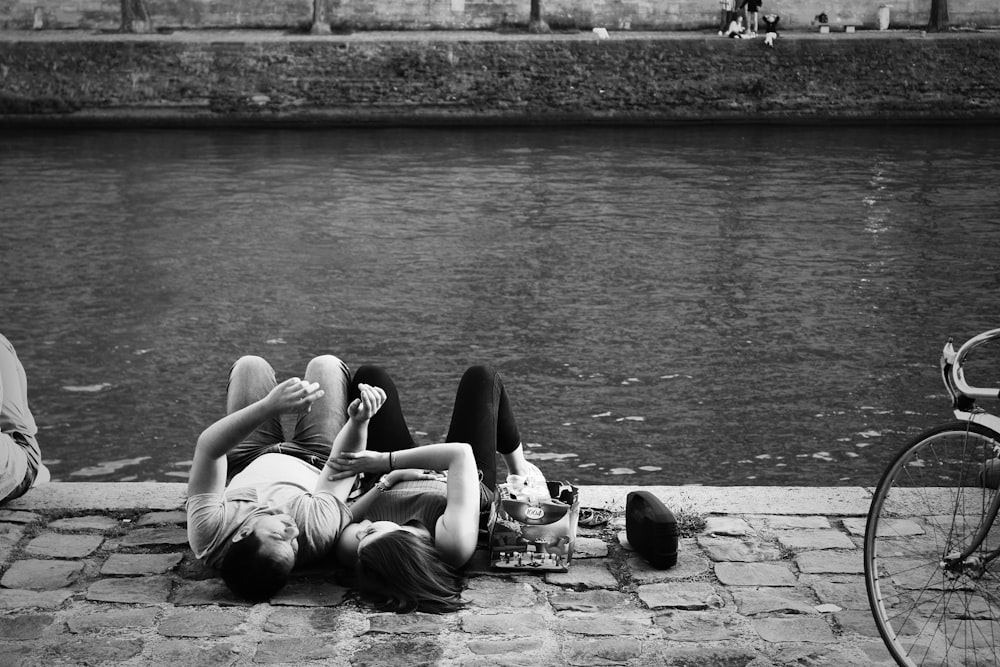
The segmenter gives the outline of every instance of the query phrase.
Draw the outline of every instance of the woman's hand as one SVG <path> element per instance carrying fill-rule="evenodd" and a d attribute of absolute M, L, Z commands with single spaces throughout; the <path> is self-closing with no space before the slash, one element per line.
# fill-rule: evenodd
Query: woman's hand
<path fill-rule="evenodd" d="M 372 418 L 378 411 L 384 403 L 386 399 L 386 393 L 380 388 L 365 384 L 359 384 L 360 398 L 354 400 L 348 407 L 348 416 L 357 421 L 366 421 Z"/>
<path fill-rule="evenodd" d="M 310 410 L 313 403 L 325 394 L 318 383 L 310 382 L 293 377 L 275 386 L 264 399 L 273 411 L 279 414 L 294 412 L 302 412 Z"/>
<path fill-rule="evenodd" d="M 335 472 L 327 477 L 331 480 L 344 479 L 362 473 L 383 473 L 389 471 L 389 454 L 371 451 L 358 451 L 356 452 L 342 452 L 335 457 L 328 460 L 326 465 Z"/>

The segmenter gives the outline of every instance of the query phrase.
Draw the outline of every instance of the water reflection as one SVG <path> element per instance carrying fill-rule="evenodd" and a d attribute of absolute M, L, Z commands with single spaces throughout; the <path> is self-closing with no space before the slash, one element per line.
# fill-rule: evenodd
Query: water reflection
<path fill-rule="evenodd" d="M 466 364 L 491 359 L 507 374 L 531 452 L 550 474 L 587 483 L 825 484 L 869 483 L 903 436 L 948 415 L 934 368 L 946 335 L 961 339 L 997 324 L 988 308 L 971 307 L 967 295 L 996 295 L 995 226 L 1000 129 L 952 128 L 931 135 L 918 128 L 760 128 L 637 130 L 591 128 L 535 131 L 137 132 L 0 135 L 0 200 L 6 211 L 1 291 L 7 333 L 31 371 L 31 391 L 53 473 L 63 479 L 180 479 L 199 429 L 220 415 L 227 366 L 241 353 L 262 353 L 284 374 L 299 373 L 310 355 L 333 350 L 352 364 L 384 363 L 399 377 L 409 420 L 423 442 L 439 438 L 446 429 L 454 385 Z"/>

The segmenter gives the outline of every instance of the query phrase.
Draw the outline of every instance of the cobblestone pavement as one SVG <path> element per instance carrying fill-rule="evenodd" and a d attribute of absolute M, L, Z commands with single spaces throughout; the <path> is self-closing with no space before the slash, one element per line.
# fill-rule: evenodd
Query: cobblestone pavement
<path fill-rule="evenodd" d="M 62 665 L 402 665 L 708 665 L 726 667 L 789 665 L 893 665 L 872 622 L 864 591 L 861 549 L 866 491 L 821 489 L 651 487 L 654 492 L 677 510 L 706 514 L 705 529 L 681 540 L 678 565 L 668 570 L 654 570 L 624 546 L 623 489 L 581 489 L 583 505 L 613 510 L 608 525 L 579 529 L 577 552 L 568 573 L 526 574 L 492 573 L 482 566 L 473 567 L 466 591 L 467 609 L 447 616 L 385 614 L 366 609 L 328 570 L 302 571 L 270 604 L 249 605 L 232 598 L 218 578 L 194 559 L 186 544 L 183 484 L 52 484 L 40 487 L 0 510 L 0 666 Z"/>

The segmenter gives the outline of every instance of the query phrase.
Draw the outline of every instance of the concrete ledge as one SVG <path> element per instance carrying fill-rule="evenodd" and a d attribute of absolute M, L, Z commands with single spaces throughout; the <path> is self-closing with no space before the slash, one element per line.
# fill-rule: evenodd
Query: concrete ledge
<path fill-rule="evenodd" d="M 54 482 L 37 486 L 24 495 L 4 505 L 4 509 L 42 511 L 69 511 L 88 510 L 111 511 L 138 510 L 172 510 L 184 508 L 186 497 L 186 483 L 130 482 L 116 483 Z"/>
<path fill-rule="evenodd" d="M 581 502 L 584 506 L 608 508 L 617 511 L 624 511 L 627 492 L 641 489 L 650 491 L 669 506 L 680 506 L 708 514 L 768 514 L 846 516 L 862 516 L 867 514 L 872 495 L 872 489 L 860 487 L 797 487 L 777 486 L 773 487 L 751 486 L 718 487 L 698 486 L 655 486 L 639 487 L 617 486 L 590 486 L 581 488 Z"/>
<path fill-rule="evenodd" d="M 798 515 L 861 516 L 867 513 L 871 497 L 871 489 L 860 487 L 797 487 L 615 486 L 582 486 L 581 505 L 623 511 L 628 492 L 640 489 L 651 491 L 669 506 L 680 506 L 708 514 L 775 514 Z M 24 496 L 4 505 L 6 509 L 57 512 L 61 511 L 74 512 L 79 511 L 176 510 L 183 509 L 186 495 L 186 484 L 149 482 L 96 483 L 55 482 L 36 487 Z"/>

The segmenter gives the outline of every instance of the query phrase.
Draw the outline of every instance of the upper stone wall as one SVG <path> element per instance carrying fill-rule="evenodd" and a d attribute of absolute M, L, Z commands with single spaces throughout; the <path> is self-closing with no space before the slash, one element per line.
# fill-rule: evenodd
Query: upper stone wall
<path fill-rule="evenodd" d="M 288 38 L 236 41 L 200 36 L 89 37 L 81 40 L 0 40 L 0 119 L 8 122 L 91 123 L 153 122 L 186 126 L 199 123 L 294 124 L 560 123 L 565 122 L 645 123 L 698 122 L 959 121 L 1000 119 L 1000 89 L 994 83 L 1000 67 L 1000 35 L 920 37 L 918 32 L 909 36 L 787 35 L 771 50 L 760 40 L 735 40 L 709 36 L 596 39 L 592 36 L 534 39 L 474 38 L 430 39 Z"/>

